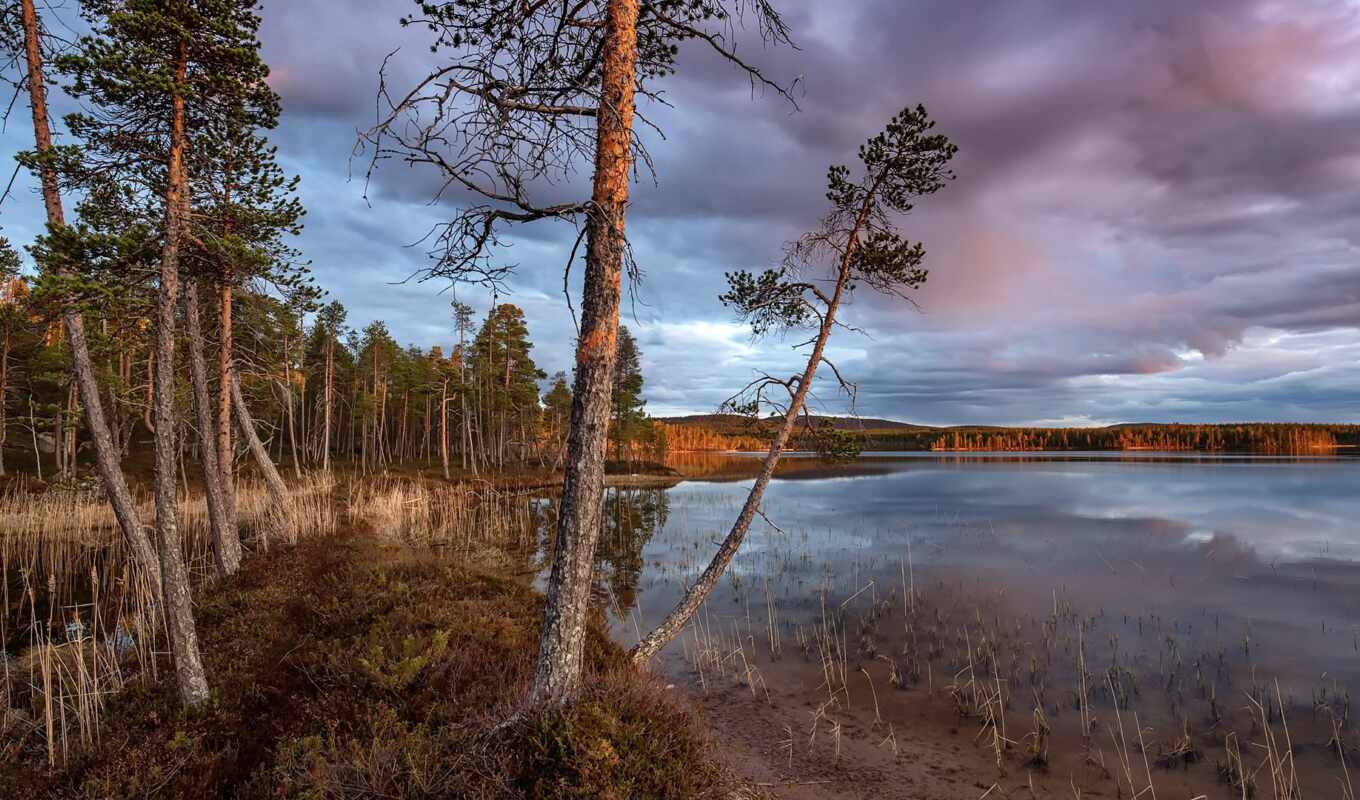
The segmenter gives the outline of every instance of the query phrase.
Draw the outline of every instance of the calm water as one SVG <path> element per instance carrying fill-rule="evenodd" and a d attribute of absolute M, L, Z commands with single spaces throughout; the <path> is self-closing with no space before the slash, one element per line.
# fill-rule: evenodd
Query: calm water
<path fill-rule="evenodd" d="M 1327 682 L 1360 685 L 1360 460 L 1227 457 L 1143 452 L 1135 454 L 873 454 L 848 465 L 829 466 L 796 457 L 770 487 L 763 505 L 770 522 L 757 521 L 710 607 L 724 617 L 763 615 L 772 603 L 787 626 L 814 613 L 824 594 L 837 603 L 864 589 L 863 597 L 901 596 L 904 571 L 915 586 L 946 585 L 994 599 L 992 611 L 1039 617 L 1061 603 L 1106 618 L 1154 621 L 1201 652 L 1232 651 L 1250 656 L 1250 668 L 1281 678 L 1302 695 L 1325 674 Z M 658 621 L 715 550 L 746 494 L 757 458 L 740 456 L 681 465 L 684 472 L 704 475 L 667 490 L 611 491 L 609 521 L 602 548 L 602 592 L 610 601 L 615 635 L 626 642 Z"/>

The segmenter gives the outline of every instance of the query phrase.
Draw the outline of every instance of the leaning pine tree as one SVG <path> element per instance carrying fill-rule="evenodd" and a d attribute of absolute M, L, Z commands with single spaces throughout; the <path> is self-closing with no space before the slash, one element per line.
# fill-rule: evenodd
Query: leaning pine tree
<path fill-rule="evenodd" d="M 74 373 L 87 426 L 94 444 L 97 470 L 123 535 L 130 547 L 144 579 L 154 585 L 160 581 L 160 570 L 154 546 L 142 524 L 120 464 L 117 450 L 100 398 L 99 387 L 85 332 L 84 319 L 76 299 L 80 288 L 74 264 L 68 259 L 58 257 L 45 264 L 46 279 L 60 285 L 62 300 L 62 317 L 70 345 Z M 61 156 L 54 145 L 46 97 L 48 78 L 45 71 L 43 27 L 33 0 L 20 0 L 17 19 L 9 5 L 0 10 L 0 45 L 15 50 L 14 64 L 23 63 L 24 77 L 15 83 L 28 90 L 36 149 L 20 158 L 39 174 L 49 234 L 57 237 L 67 227 L 61 194 L 58 165 Z M 17 55 L 21 42 L 22 60 Z"/>
<path fill-rule="evenodd" d="M 763 376 L 728 403 L 734 409 L 754 414 L 769 406 L 781 411 L 783 419 L 741 511 L 712 561 L 662 623 L 635 646 L 630 655 L 636 663 L 645 662 L 678 634 L 715 587 L 757 514 L 765 491 L 793 431 L 801 424 L 815 434 L 805 403 L 820 364 L 826 363 L 842 388 L 853 390 L 824 352 L 841 308 L 856 287 L 862 284 L 882 293 L 908 299 L 906 292 L 925 283 L 924 246 L 904 239 L 897 230 L 896 219 L 910 211 L 917 198 L 937 192 L 953 177 L 947 166 L 958 149 L 945 136 L 931 133 L 934 123 L 921 105 L 898 113 L 883 132 L 867 141 L 859 150 L 860 169 L 854 178 L 848 166 L 834 166 L 829 169 L 827 198 L 832 208 L 820 227 L 790 246 L 784 265 L 756 276 L 746 270 L 728 274 L 730 289 L 721 299 L 751 324 L 757 336 L 779 331 L 812 329 L 816 332 L 803 346 L 812 346 L 803 373 L 787 378 Z"/>
<path fill-rule="evenodd" d="M 430 275 L 498 287 L 510 269 L 495 259 L 506 226 L 550 219 L 576 224 L 578 235 L 565 264 L 568 273 L 584 241 L 584 279 L 563 487 L 536 664 L 527 699 L 531 707 L 566 703 L 582 689 L 586 631 L 595 551 L 601 525 L 604 470 L 623 273 L 632 270 L 624 231 L 630 179 L 637 158 L 651 164 L 633 133 L 636 96 L 657 97 L 656 82 L 674 72 L 679 44 L 691 40 L 710 48 L 760 84 L 786 94 L 738 55 L 731 37 L 742 17 L 754 21 L 768 44 L 788 43 L 787 29 L 769 0 L 584 0 L 568 3 L 487 0 L 483 2 L 416 0 L 417 12 L 402 22 L 432 31 L 430 51 L 443 59 L 406 90 L 388 87 L 385 67 L 379 87 L 380 119 L 362 138 L 375 164 L 388 158 L 438 171 L 442 195 L 451 190 L 469 197 L 451 221 L 434 231 Z M 588 197 L 545 203 L 541 196 L 562 193 L 551 185 L 569 181 L 589 162 L 593 174 Z"/>
<path fill-rule="evenodd" d="M 175 403 L 176 357 L 176 314 L 182 256 L 192 236 L 190 167 L 203 161 L 205 142 L 227 126 L 222 115 L 236 112 L 268 74 L 260 60 L 255 35 L 259 23 L 254 0 L 86 0 L 81 9 L 93 33 L 80 39 L 75 51 L 58 62 L 72 80 L 67 92 L 83 102 L 84 111 L 67 117 L 68 126 L 83 145 L 70 151 L 74 174 L 99 182 L 118 181 L 159 209 L 162 218 L 155 318 L 154 426 L 156 534 L 164 605 L 181 700 L 191 706 L 209 697 L 192 614 L 189 579 L 183 557 L 176 502 L 177 418 Z"/>

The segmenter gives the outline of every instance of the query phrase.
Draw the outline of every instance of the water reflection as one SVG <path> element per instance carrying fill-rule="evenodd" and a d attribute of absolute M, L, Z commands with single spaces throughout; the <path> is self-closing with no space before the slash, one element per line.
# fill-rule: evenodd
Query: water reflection
<path fill-rule="evenodd" d="M 915 571 L 926 580 L 971 581 L 1003 590 L 1007 608 L 1017 614 L 1042 614 L 1059 594 L 1075 604 L 1112 613 L 1215 620 L 1218 637 L 1203 631 L 1203 647 L 1225 647 L 1249 630 L 1278 644 L 1265 666 L 1284 672 L 1330 671 L 1357 678 L 1356 629 L 1360 619 L 1360 498 L 1355 491 L 1360 462 L 1348 459 L 1261 458 L 1139 452 L 1132 454 L 876 454 L 845 465 L 826 465 L 809 458 L 791 458 L 768 490 L 764 508 L 775 526 L 757 521 L 713 604 L 718 607 L 743 599 L 735 584 L 761 582 L 793 614 L 817 589 L 846 596 L 872 581 L 894 587 L 910 541 Z M 658 620 L 707 562 L 743 499 L 758 458 L 701 454 L 675 459 L 675 467 L 692 479 L 670 490 L 610 490 L 601 554 L 601 588 L 608 587 L 617 637 L 628 640 Z"/>
<path fill-rule="evenodd" d="M 608 490 L 603 511 L 604 525 L 596 550 L 596 596 L 605 596 L 618 615 L 625 616 L 637 605 L 637 593 L 644 567 L 643 550 L 654 535 L 666 525 L 669 516 L 670 498 L 664 489 L 616 488 Z"/>
<path fill-rule="evenodd" d="M 884 729 L 919 733 L 917 743 L 952 742 L 961 731 L 987 742 L 988 720 L 1007 720 L 1012 744 L 1037 735 L 1020 733 L 1042 716 L 1054 784 L 1035 796 L 1108 794 L 1121 710 L 1154 764 L 1183 767 L 1157 774 L 1168 796 L 1219 796 L 1230 741 L 1241 751 L 1260 741 L 1262 727 L 1287 721 L 1304 796 L 1335 796 L 1337 751 L 1360 755 L 1351 709 L 1351 690 L 1360 685 L 1360 501 L 1360 459 L 1231 457 L 1140 452 L 1037 454 L 877 454 L 832 466 L 804 456 L 786 460 L 767 492 L 764 511 L 710 599 L 656 665 L 701 698 L 719 723 L 755 739 L 800 729 L 797 759 L 826 757 L 839 766 L 842 725 L 868 742 L 860 763 L 883 769 L 886 783 L 899 786 L 898 761 L 882 756 Z M 608 490 L 595 596 L 617 640 L 628 646 L 662 619 L 715 553 L 747 493 L 759 458 L 702 454 L 671 462 L 688 479 L 673 488 Z M 1022 760 L 997 744 L 996 763 Z M 777 759 L 792 765 L 792 746 Z"/>

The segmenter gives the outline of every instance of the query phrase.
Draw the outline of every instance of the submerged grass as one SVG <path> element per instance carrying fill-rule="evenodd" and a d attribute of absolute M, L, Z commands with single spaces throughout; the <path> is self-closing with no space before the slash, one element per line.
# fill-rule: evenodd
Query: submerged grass
<path fill-rule="evenodd" d="M 519 572 L 433 557 L 374 537 L 363 524 L 249 559 L 239 574 L 202 592 L 197 609 L 200 639 L 214 695 L 202 710 L 181 711 L 169 681 L 133 683 L 106 701 L 98 742 L 75 751 L 60 769 L 49 769 L 47 745 L 40 731 L 6 732 L 8 757 L 0 768 L 0 796 L 81 797 L 396 797 L 699 797 L 729 793 L 729 777 L 713 764 L 703 724 L 653 679 L 633 672 L 599 626 L 592 626 L 586 651 L 592 675 L 586 695 L 568 709 L 527 717 L 501 729 L 530 674 L 542 601 Z"/>

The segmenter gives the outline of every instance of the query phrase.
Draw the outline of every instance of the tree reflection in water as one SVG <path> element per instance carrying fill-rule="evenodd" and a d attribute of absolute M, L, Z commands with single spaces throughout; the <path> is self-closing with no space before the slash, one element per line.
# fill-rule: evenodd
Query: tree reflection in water
<path fill-rule="evenodd" d="M 669 497 L 665 489 L 629 488 L 609 488 L 606 494 L 603 518 L 603 529 L 597 548 L 594 590 L 597 601 L 608 604 L 619 618 L 624 618 L 636 607 L 639 583 L 644 565 L 643 550 L 652 537 L 665 526 L 670 512 Z"/>

